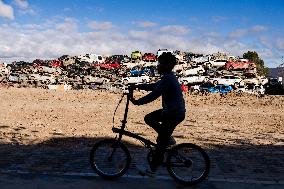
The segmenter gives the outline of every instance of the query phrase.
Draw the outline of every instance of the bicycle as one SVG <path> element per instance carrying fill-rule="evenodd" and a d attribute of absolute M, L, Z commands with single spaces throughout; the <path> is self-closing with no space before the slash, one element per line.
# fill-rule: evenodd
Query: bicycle
<path fill-rule="evenodd" d="M 113 139 L 104 139 L 96 143 L 93 147 L 90 154 L 90 162 L 91 166 L 96 173 L 103 178 L 108 179 L 115 179 L 125 174 L 130 167 L 131 157 L 129 150 L 121 141 L 123 135 L 134 138 L 140 141 L 149 151 L 147 158 L 148 163 L 150 163 L 155 151 L 156 144 L 134 133 L 125 130 L 129 106 L 130 97 L 129 93 L 123 93 L 122 97 L 119 102 L 115 110 L 113 118 L 113 123 L 112 132 L 119 134 Z M 210 167 L 210 159 L 206 152 L 200 147 L 191 143 L 183 143 L 167 147 L 164 160 L 162 166 L 166 167 L 169 174 L 173 179 L 182 184 L 187 185 L 193 185 L 201 182 L 208 176 Z M 127 96 L 126 105 L 121 127 L 120 128 L 114 127 L 114 119 L 117 109 L 125 96 Z"/>

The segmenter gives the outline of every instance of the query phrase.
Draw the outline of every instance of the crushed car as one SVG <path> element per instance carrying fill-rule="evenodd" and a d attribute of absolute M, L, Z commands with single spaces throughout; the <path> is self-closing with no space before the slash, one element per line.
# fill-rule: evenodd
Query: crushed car
<path fill-rule="evenodd" d="M 228 70 L 235 70 L 242 69 L 240 70 L 247 69 L 254 69 L 256 68 L 256 64 L 246 59 L 240 59 L 234 62 L 235 61 L 228 61 L 225 65 L 225 69 Z"/>
<path fill-rule="evenodd" d="M 83 83 L 86 84 L 105 84 L 109 82 L 110 81 L 109 79 L 104 77 L 101 75 L 86 75 L 88 76 L 84 76 L 83 79 Z"/>
<path fill-rule="evenodd" d="M 208 82 L 209 81 L 209 77 L 207 76 L 202 76 L 196 75 L 198 76 L 194 75 L 196 76 L 181 77 L 178 79 L 180 83 L 183 83 L 185 85 L 192 84 L 190 85 L 195 84 L 206 82 Z"/>
<path fill-rule="evenodd" d="M 146 83 L 150 82 L 150 78 L 149 76 L 141 75 L 143 76 L 138 76 L 134 77 L 136 76 L 125 77 L 121 79 L 123 84 L 125 85 L 130 84 L 145 83 Z"/>
<path fill-rule="evenodd" d="M 235 86 L 237 87 L 244 86 L 244 82 L 243 82 L 242 78 L 239 77 L 234 75 L 225 75 L 217 78 L 216 77 L 214 78 L 210 78 L 209 80 L 212 84 L 217 85 L 217 84 L 228 85 Z"/>
<path fill-rule="evenodd" d="M 31 80 L 44 84 L 52 84 L 57 82 L 56 77 L 54 75 L 50 74 L 29 74 L 29 80 Z"/>

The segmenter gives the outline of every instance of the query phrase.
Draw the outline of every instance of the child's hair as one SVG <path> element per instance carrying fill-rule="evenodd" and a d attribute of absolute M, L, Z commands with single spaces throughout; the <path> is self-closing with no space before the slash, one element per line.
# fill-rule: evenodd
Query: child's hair
<path fill-rule="evenodd" d="M 177 62 L 176 57 L 170 52 L 166 52 L 162 53 L 158 58 L 158 62 L 161 64 L 166 64 L 170 67 L 167 67 L 171 70 L 173 69 Z"/>

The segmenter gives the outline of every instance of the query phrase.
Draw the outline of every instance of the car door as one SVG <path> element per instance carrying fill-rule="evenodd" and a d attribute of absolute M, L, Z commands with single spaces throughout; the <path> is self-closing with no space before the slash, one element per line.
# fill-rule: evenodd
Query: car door
<path fill-rule="evenodd" d="M 238 77 L 234 76 L 231 76 L 231 85 L 234 85 L 235 83 L 239 83 L 239 81 Z"/>
<path fill-rule="evenodd" d="M 217 85 L 216 88 L 216 92 L 221 92 L 221 87 L 224 85 Z"/>
<path fill-rule="evenodd" d="M 221 84 L 225 84 L 227 81 L 227 77 L 225 76 L 223 76 L 219 79 L 218 83 Z"/>
<path fill-rule="evenodd" d="M 221 86 L 220 87 L 220 93 L 222 93 L 223 94 L 228 92 L 227 87 L 228 86 L 223 85 Z"/>
<path fill-rule="evenodd" d="M 194 80 L 196 81 L 194 82 L 203 82 L 204 78 L 204 76 L 198 75 L 199 76 L 195 76 Z"/>
<path fill-rule="evenodd" d="M 232 85 L 231 80 L 232 82 L 231 77 L 232 76 L 225 76 L 225 82 L 222 84 L 228 85 Z"/>

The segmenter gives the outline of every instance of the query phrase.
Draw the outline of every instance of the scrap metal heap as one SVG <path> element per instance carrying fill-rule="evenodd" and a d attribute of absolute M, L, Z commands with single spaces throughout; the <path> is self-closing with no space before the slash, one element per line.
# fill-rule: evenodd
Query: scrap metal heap
<path fill-rule="evenodd" d="M 256 73 L 256 64 L 240 57 L 230 56 L 224 53 L 216 53 L 207 55 L 178 51 L 169 51 L 166 49 L 159 49 L 156 54 L 148 52 L 143 53 L 139 51 L 133 51 L 130 56 L 124 55 L 115 55 L 107 56 L 92 54 L 81 55 L 72 57 L 73 56 L 65 55 L 53 60 L 43 60 L 37 59 L 31 62 L 17 61 L 8 64 L 4 63 L 0 64 L 0 70 L 1 82 L 17 87 L 37 87 L 53 89 L 60 85 L 67 85 L 74 89 L 94 89 L 103 88 L 111 90 L 114 89 L 123 89 L 126 84 L 133 83 L 147 83 L 156 81 L 159 77 L 156 69 L 158 56 L 165 52 L 171 52 L 176 56 L 178 64 L 173 68 L 179 79 L 180 83 L 189 87 L 191 91 L 200 92 L 200 86 L 205 83 L 210 83 L 213 85 L 231 85 L 234 89 L 239 88 L 247 89 L 249 85 L 260 86 L 264 86 L 268 84 L 268 79 Z"/>

